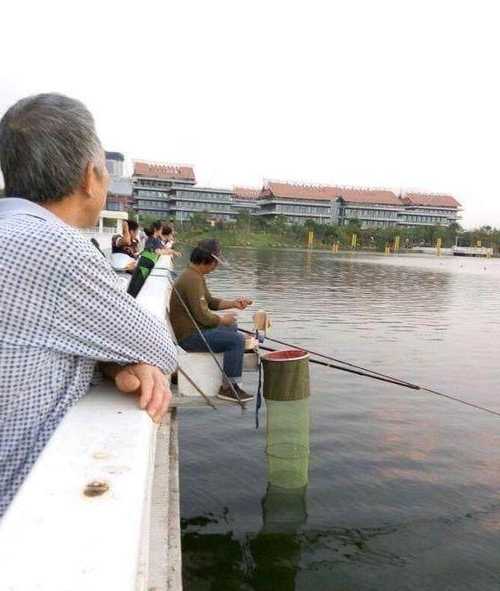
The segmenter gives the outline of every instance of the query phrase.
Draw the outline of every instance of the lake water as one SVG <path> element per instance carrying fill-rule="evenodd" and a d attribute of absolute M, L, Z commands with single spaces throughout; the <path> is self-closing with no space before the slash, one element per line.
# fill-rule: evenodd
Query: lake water
<path fill-rule="evenodd" d="M 266 457 L 266 407 L 262 405 L 260 430 L 255 429 L 254 404 L 243 413 L 239 407 L 182 409 L 180 413 L 180 468 L 184 589 L 188 591 L 280 590 L 371 590 L 500 590 L 500 418 L 442 398 L 311 364 L 309 479 L 307 487 L 279 490 L 269 479 Z M 227 296 L 248 295 L 272 315 L 272 336 L 357 364 L 442 391 L 500 411 L 500 260 L 422 256 L 333 255 L 326 253 L 232 250 L 226 253 L 232 269 L 219 269 L 208 279 L 213 293 Z M 245 374 L 245 388 L 256 392 L 256 374 Z M 240 325 L 249 327 L 253 310 L 240 313 Z"/>

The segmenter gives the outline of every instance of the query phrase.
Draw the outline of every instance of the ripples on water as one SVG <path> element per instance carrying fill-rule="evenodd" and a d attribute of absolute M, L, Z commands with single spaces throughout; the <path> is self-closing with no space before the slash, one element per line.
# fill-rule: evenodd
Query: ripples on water
<path fill-rule="evenodd" d="M 476 590 L 500 588 L 500 419 L 434 396 L 312 365 L 309 487 L 284 495 L 268 486 L 265 453 L 265 408 L 259 431 L 255 431 L 253 407 L 242 414 L 238 409 L 180 411 L 181 487 L 185 590 L 203 590 Z M 270 311 L 273 319 L 272 336 L 423 385 L 427 385 L 500 411 L 499 386 L 500 260 L 425 257 L 335 256 L 325 253 L 235 250 L 226 253 L 232 268 L 218 270 L 209 280 L 213 293 L 253 296 L 257 307 Z M 252 310 L 239 315 L 242 326 L 251 322 Z M 248 389 L 256 389 L 256 375 L 246 374 Z"/>

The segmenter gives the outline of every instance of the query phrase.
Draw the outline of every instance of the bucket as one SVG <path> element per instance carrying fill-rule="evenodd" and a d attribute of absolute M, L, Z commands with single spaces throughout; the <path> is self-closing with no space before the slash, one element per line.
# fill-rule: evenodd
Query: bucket
<path fill-rule="evenodd" d="M 268 463 L 268 480 L 270 485 L 286 489 L 297 489 L 305 486 L 308 481 L 310 420 L 309 415 L 309 355 L 302 350 L 287 350 L 269 353 L 262 356 L 264 375 L 264 385 L 263 390 L 267 409 L 266 416 L 267 432 L 266 451 Z"/>
<path fill-rule="evenodd" d="M 263 395 L 266 400 L 301 400 L 309 397 L 310 392 L 309 387 L 309 354 L 301 350 L 291 349 L 264 354 L 261 358 L 264 372 L 264 380 Z"/>

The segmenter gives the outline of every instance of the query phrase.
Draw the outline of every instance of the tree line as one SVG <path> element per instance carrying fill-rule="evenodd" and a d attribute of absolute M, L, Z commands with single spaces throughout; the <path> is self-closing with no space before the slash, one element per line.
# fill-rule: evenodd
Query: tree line
<path fill-rule="evenodd" d="M 319 223 L 309 219 L 303 224 L 291 224 L 282 216 L 277 216 L 272 219 L 268 219 L 261 216 L 253 216 L 246 212 L 241 213 L 235 221 L 223 221 L 208 213 L 196 212 L 189 220 L 175 224 L 178 237 L 191 240 L 211 234 L 217 236 L 226 246 L 235 245 L 262 246 L 305 246 L 308 241 L 309 231 L 314 233 L 314 247 L 319 248 L 331 248 L 334 243 L 338 244 L 340 249 L 351 249 L 353 234 L 356 234 L 357 248 L 384 251 L 386 247 L 394 248 L 395 242 L 398 235 L 400 249 L 407 249 L 417 247 L 435 247 L 439 238 L 444 249 L 458 244 L 462 246 L 474 246 L 479 245 L 493 248 L 497 253 L 500 249 L 500 230 L 487 225 L 471 230 L 464 230 L 457 222 L 447 227 L 439 226 L 363 228 L 358 220 L 352 220 L 346 225 L 338 225 L 326 223 Z M 146 225 L 158 218 L 152 216 L 141 216 L 141 224 Z"/>

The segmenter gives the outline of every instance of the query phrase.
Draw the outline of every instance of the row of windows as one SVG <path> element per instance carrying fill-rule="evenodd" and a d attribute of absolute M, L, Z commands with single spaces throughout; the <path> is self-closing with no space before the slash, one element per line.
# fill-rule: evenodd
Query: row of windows
<path fill-rule="evenodd" d="M 162 201 L 154 201 L 148 200 L 146 201 L 142 200 L 138 200 L 137 203 L 137 207 L 139 210 L 145 208 L 152 208 L 159 209 L 165 211 L 169 209 L 168 202 Z"/>
<path fill-rule="evenodd" d="M 222 201 L 228 202 L 232 201 L 232 196 L 227 194 L 212 192 L 198 191 L 180 190 L 176 190 L 175 195 L 181 198 L 198 199 L 202 199 Z"/>
<path fill-rule="evenodd" d="M 193 212 L 183 211 L 177 211 L 175 215 L 176 220 L 187 220 L 191 217 L 192 213 Z M 216 219 L 221 220 L 228 221 L 232 219 L 232 216 L 229 214 L 220 214 L 216 216 Z"/>
<path fill-rule="evenodd" d="M 107 211 L 125 211 L 128 209 L 124 203 L 116 203 L 118 202 L 112 203 L 108 202 L 106 206 Z"/>
<path fill-rule="evenodd" d="M 444 210 L 432 209 L 425 207 L 410 207 L 412 208 L 407 208 L 409 211 L 414 212 L 422 212 L 428 215 L 445 215 L 448 213 L 456 211 L 454 209 L 448 210 Z"/>
<path fill-rule="evenodd" d="M 446 222 L 446 219 L 441 216 L 437 217 L 438 216 L 420 215 L 405 215 L 403 214 L 398 217 L 401 221 L 405 221 L 419 223 L 417 222 L 434 223 L 439 223 Z"/>
<path fill-rule="evenodd" d="M 206 211 L 210 212 L 227 211 L 230 206 L 228 204 L 212 203 L 208 203 L 189 201 L 183 201 L 175 205 L 176 208 L 193 209 L 197 211 Z"/>
<path fill-rule="evenodd" d="M 137 190 L 136 195 L 140 197 L 161 197 L 167 199 L 169 195 L 168 193 L 163 191 Z"/>
<path fill-rule="evenodd" d="M 292 213 L 319 214 L 329 215 L 330 207 L 316 207 L 312 206 L 292 205 L 285 205 L 277 204 L 274 211 L 285 213 L 288 212 Z"/>
<path fill-rule="evenodd" d="M 136 179 L 135 180 L 135 185 L 139 187 L 140 186 L 144 187 L 148 186 L 153 187 L 171 187 L 173 183 L 169 181 L 151 180 L 147 180 L 138 178 Z"/>
<path fill-rule="evenodd" d="M 393 211 L 373 208 L 367 209 L 353 209 L 345 208 L 345 215 L 352 217 L 366 217 L 389 218 L 394 218 L 398 215 L 398 211 Z"/>

